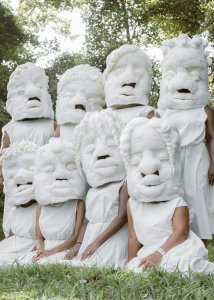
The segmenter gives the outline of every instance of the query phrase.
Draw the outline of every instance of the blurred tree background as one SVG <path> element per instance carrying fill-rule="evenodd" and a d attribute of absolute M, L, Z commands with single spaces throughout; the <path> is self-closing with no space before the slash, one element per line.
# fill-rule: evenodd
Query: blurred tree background
<path fill-rule="evenodd" d="M 50 91 L 54 104 L 57 98 L 56 89 L 57 78 L 69 68 L 81 63 L 88 63 L 99 68 L 104 71 L 106 56 L 113 50 L 126 43 L 134 44 L 143 48 L 151 58 L 153 63 L 153 83 L 150 104 L 155 106 L 158 98 L 160 77 L 160 63 L 154 55 L 152 49 L 161 45 L 164 40 L 185 32 L 190 35 L 199 34 L 209 40 L 210 56 L 214 56 L 214 0 L 72 0 L 2 0 L 0 5 L 0 120 L 1 127 L 10 119 L 4 108 L 7 95 L 7 83 L 10 75 L 17 65 L 30 61 L 35 62 L 42 57 L 47 58 L 51 54 L 53 59 L 46 59 L 46 70 L 49 80 Z M 85 27 L 85 41 L 79 53 L 71 52 L 62 52 L 59 40 L 55 37 L 41 40 L 41 34 L 49 27 L 57 34 L 74 41 L 77 37 L 72 33 L 71 22 L 62 16 L 66 13 L 71 13 L 76 10 L 80 11 Z M 213 65 L 210 70 L 210 91 L 214 96 L 214 78 Z M 15 1 L 16 8 L 12 9 Z"/>
<path fill-rule="evenodd" d="M 3 0 L 0 6 L 0 96 L 1 104 L 0 108 L 1 120 L 1 126 L 5 121 L 7 116 L 4 110 L 4 104 L 6 100 L 6 86 L 10 74 L 18 64 L 30 61 L 36 62 L 41 56 L 45 57 L 51 54 L 54 58 L 46 61 L 46 71 L 50 79 L 50 90 L 54 103 L 56 99 L 56 87 L 57 77 L 67 69 L 79 63 L 88 63 L 104 70 L 106 57 L 112 50 L 125 43 L 134 44 L 144 48 L 151 57 L 153 62 L 153 86 L 151 96 L 151 104 L 156 105 L 159 90 L 158 89 L 160 77 L 159 62 L 152 54 L 152 48 L 161 46 L 162 41 L 182 33 L 186 33 L 190 35 L 200 34 L 209 40 L 209 46 L 213 57 L 214 35 L 214 0 L 72 0 Z M 85 41 L 79 53 L 60 51 L 60 42 L 55 38 L 51 38 L 41 41 L 40 36 L 42 31 L 49 26 L 58 34 L 75 41 L 76 36 L 72 35 L 69 21 L 63 17 L 62 12 L 72 12 L 77 9 L 81 14 L 85 27 Z M 210 75 L 210 87 L 212 95 L 214 94 L 214 76 Z M 12 10 L 11 5 L 15 1 L 17 5 L 16 10 Z M 213 66 L 210 73 L 213 73 Z"/>

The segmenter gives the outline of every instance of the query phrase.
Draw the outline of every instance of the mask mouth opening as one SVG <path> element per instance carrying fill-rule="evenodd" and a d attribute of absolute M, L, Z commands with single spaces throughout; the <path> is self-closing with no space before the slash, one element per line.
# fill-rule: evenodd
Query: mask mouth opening
<path fill-rule="evenodd" d="M 31 97 L 27 100 L 29 101 L 36 100 L 41 102 L 41 100 L 37 97 Z"/>
<path fill-rule="evenodd" d="M 156 175 L 159 176 L 159 171 L 157 169 L 157 171 L 152 174 L 152 175 Z M 143 173 L 142 174 L 141 172 L 141 176 L 144 177 L 147 175 Z"/>
<path fill-rule="evenodd" d="M 30 182 L 26 182 L 28 183 L 21 184 L 17 184 L 17 188 L 18 187 L 25 185 L 32 185 L 34 183 Z"/>
<path fill-rule="evenodd" d="M 56 178 L 56 181 L 68 181 L 68 179 L 66 178 Z"/>
<path fill-rule="evenodd" d="M 177 92 L 182 93 L 191 93 L 188 89 L 182 88 L 183 89 L 178 89 Z"/>
<path fill-rule="evenodd" d="M 75 107 L 75 109 L 80 109 L 84 111 L 86 111 L 86 109 L 84 105 L 80 104 L 76 104 Z"/>
<path fill-rule="evenodd" d="M 122 87 L 126 87 L 126 86 L 130 87 L 135 88 L 136 84 L 137 83 L 134 82 L 130 83 L 126 83 L 122 85 Z"/>
<path fill-rule="evenodd" d="M 104 155 L 102 156 L 98 156 L 98 160 L 105 159 L 111 157 L 108 155 Z"/>

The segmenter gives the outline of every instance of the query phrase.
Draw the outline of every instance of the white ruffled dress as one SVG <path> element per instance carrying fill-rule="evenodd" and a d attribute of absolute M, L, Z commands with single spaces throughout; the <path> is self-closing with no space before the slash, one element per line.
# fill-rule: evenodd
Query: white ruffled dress
<path fill-rule="evenodd" d="M 96 252 L 89 258 L 83 261 L 80 260 L 82 254 L 86 248 L 88 246 L 95 241 L 95 240 L 112 222 L 116 218 L 118 214 L 119 204 L 119 192 L 122 185 L 124 181 L 119 182 L 111 183 L 103 187 L 93 188 L 90 189 L 87 195 L 86 202 L 86 217 L 89 221 L 85 233 L 82 244 L 79 251 L 77 258 L 70 260 L 64 260 L 63 263 L 71 264 L 77 266 L 90 266 L 94 265 L 101 266 L 109 266 L 120 267 L 124 266 L 127 261 L 128 257 L 128 240 L 127 223 L 104 243 L 100 246 Z"/>
<path fill-rule="evenodd" d="M 2 267 L 9 264 L 10 265 L 21 260 L 31 251 L 35 248 L 35 230 L 36 212 L 36 208 L 37 204 L 36 203 L 28 207 L 24 208 L 20 206 L 16 207 L 14 212 L 13 221 L 11 225 L 11 228 L 14 235 L 5 239 L 0 242 L 0 266 Z"/>
<path fill-rule="evenodd" d="M 69 201 L 62 203 L 58 205 L 48 205 L 42 206 L 41 213 L 39 219 L 39 224 L 42 235 L 44 238 L 44 249 L 49 250 L 69 240 L 71 237 L 75 228 L 76 221 L 76 217 L 77 201 L 79 200 L 69 200 Z M 70 249 L 67 249 L 63 251 L 50 256 L 46 258 L 43 258 L 38 261 L 39 264 L 55 263 L 63 259 L 65 255 Z M 29 264 L 33 263 L 32 259 L 36 252 L 35 251 L 28 254 L 22 261 L 23 264 Z"/>
<path fill-rule="evenodd" d="M 131 198 L 129 200 L 130 209 L 132 214 L 133 224 L 138 240 L 143 246 L 138 252 L 136 257 L 131 260 L 127 265 L 127 268 L 136 272 L 142 272 L 143 270 L 142 266 L 139 267 L 140 260 L 154 252 L 163 245 L 173 232 L 172 220 L 176 207 L 187 206 L 185 202 L 182 198 L 178 197 L 168 201 L 156 203 L 147 203 L 139 202 Z M 194 272 L 202 272 L 207 274 L 214 273 L 214 263 L 207 261 L 208 253 L 203 243 L 197 235 L 191 231 L 190 231 L 187 239 L 182 243 L 174 247 L 164 255 L 159 265 L 161 269 L 171 272 L 177 270 L 186 273 L 190 270 Z"/>

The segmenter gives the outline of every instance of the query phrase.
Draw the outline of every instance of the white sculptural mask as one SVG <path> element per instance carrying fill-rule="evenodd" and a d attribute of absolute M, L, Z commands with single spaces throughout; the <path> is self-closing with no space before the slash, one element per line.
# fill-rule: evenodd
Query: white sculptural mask
<path fill-rule="evenodd" d="M 56 109 L 56 113 L 57 123 L 60 124 L 70 123 L 77 124 L 82 120 L 86 112 L 97 111 L 101 110 L 104 106 L 104 92 L 102 80 L 102 75 L 100 71 L 94 67 L 87 65 L 80 65 L 66 71 L 60 78 L 58 86 L 58 96 Z"/>
<path fill-rule="evenodd" d="M 148 202 L 165 201 L 170 200 L 177 196 L 182 196 L 182 187 L 181 172 L 178 159 L 175 163 L 173 171 L 170 161 L 168 150 L 161 136 L 156 129 L 146 125 L 139 125 L 134 128 L 130 137 L 129 145 L 129 160 L 127 168 L 127 176 L 128 190 L 131 197 L 140 202 Z"/>
<path fill-rule="evenodd" d="M 85 123 L 84 129 L 85 133 L 82 138 L 80 150 L 80 160 L 83 172 L 90 186 L 94 187 L 98 187 L 102 185 L 107 183 L 119 181 L 125 179 L 125 170 L 121 155 L 119 149 L 119 143 L 117 144 L 114 139 L 113 132 L 113 128 L 109 129 L 109 124 L 105 120 L 105 114 L 104 110 L 102 113 L 95 113 L 89 117 Z M 113 123 L 112 126 L 115 126 L 115 131 L 117 130 L 115 125 Z"/>
<path fill-rule="evenodd" d="M 11 115 L 13 120 L 33 119 L 38 118 L 48 118 L 52 119 L 54 115 L 52 105 L 51 98 L 48 92 L 48 79 L 44 71 L 39 67 L 31 63 L 26 63 L 26 64 L 18 66 L 16 70 L 12 73 L 8 85 L 8 98 L 6 103 L 7 111 Z"/>
<path fill-rule="evenodd" d="M 47 145 L 42 146 L 37 153 L 35 171 L 35 192 L 36 198 L 39 204 L 44 205 L 59 203 L 64 202 L 69 200 L 82 199 L 86 196 L 87 188 L 86 182 L 82 179 L 78 173 L 77 168 L 75 162 L 74 155 L 72 155 L 72 146 L 70 143 L 59 140 L 61 139 L 56 139 L 52 138 Z"/>
<path fill-rule="evenodd" d="M 115 58 L 114 65 L 111 61 L 111 56 L 114 56 L 114 52 L 119 52 L 120 48 L 118 49 L 112 52 L 107 60 L 107 68 L 104 73 L 105 83 L 105 89 L 106 101 L 107 107 L 118 108 L 125 107 L 128 105 L 133 104 L 148 105 L 150 89 L 151 79 L 151 68 L 149 60 L 145 53 L 140 49 L 134 46 L 128 45 L 123 45 L 121 49 L 128 49 L 122 54 L 117 54 L 117 59 Z M 130 50 L 133 46 L 135 50 Z M 112 67 L 108 66 L 112 64 Z"/>
<path fill-rule="evenodd" d="M 160 86 L 160 95 L 158 103 L 158 107 L 165 109 L 167 108 L 176 109 L 188 109 L 200 107 L 206 105 L 211 101 L 211 97 L 209 93 L 208 80 L 208 65 L 211 63 L 207 61 L 206 54 L 204 52 L 205 44 L 203 45 L 202 39 L 196 36 L 191 39 L 186 35 L 182 35 L 170 41 L 165 45 L 170 45 L 164 48 L 165 54 L 162 64 L 162 78 Z"/>
<path fill-rule="evenodd" d="M 33 176 L 34 169 L 35 163 L 35 154 L 37 147 L 36 145 L 33 145 L 33 149 L 29 153 L 29 149 L 22 149 L 22 152 L 18 152 L 7 157 L 7 159 L 3 159 L 2 164 L 2 170 L 4 178 L 5 189 L 7 196 L 8 201 L 9 199 L 9 205 L 13 206 L 14 205 L 20 205 L 25 204 L 32 200 L 35 200 L 35 190 Z M 24 143 L 28 143 L 33 144 L 33 143 L 23 141 L 16 144 Z M 13 143 L 11 146 L 15 148 Z"/>

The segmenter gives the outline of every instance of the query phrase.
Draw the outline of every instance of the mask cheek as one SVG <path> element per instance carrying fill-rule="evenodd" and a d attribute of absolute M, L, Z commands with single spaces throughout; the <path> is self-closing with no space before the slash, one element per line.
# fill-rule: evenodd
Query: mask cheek
<path fill-rule="evenodd" d="M 171 181 L 172 176 L 173 176 L 170 164 L 168 163 L 170 162 L 165 162 L 163 163 L 162 163 L 160 168 L 159 170 L 159 174 L 161 178 L 164 182 Z"/>

